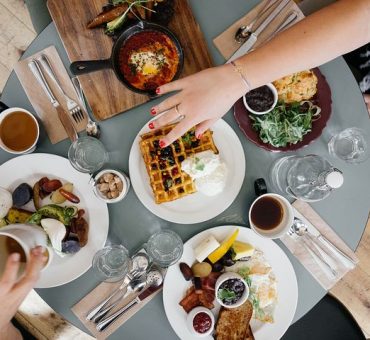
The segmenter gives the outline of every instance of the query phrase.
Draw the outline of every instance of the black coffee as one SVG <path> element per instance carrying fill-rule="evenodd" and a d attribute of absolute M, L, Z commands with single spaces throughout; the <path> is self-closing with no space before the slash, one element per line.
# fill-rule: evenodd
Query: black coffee
<path fill-rule="evenodd" d="M 279 200 L 269 196 L 266 196 L 259 199 L 254 205 L 251 212 L 251 220 L 254 225 L 258 228 L 264 230 L 271 230 L 275 228 L 282 222 L 283 216 L 284 210 L 283 212 L 283 207 Z"/>

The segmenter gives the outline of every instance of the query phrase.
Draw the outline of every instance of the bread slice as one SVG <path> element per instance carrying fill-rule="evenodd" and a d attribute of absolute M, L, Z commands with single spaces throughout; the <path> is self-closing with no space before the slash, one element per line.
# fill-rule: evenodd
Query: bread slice
<path fill-rule="evenodd" d="M 216 325 L 215 338 L 218 340 L 250 340 L 254 339 L 252 332 L 249 326 L 249 323 L 253 313 L 253 308 L 252 304 L 247 300 L 245 303 L 238 307 L 229 309 L 222 307 L 220 311 L 218 320 Z"/>

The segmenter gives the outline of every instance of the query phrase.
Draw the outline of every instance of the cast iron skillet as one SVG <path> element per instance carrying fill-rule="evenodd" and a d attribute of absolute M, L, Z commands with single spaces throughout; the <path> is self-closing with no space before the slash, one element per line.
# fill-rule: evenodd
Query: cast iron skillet
<path fill-rule="evenodd" d="M 102 60 L 80 61 L 73 62 L 70 66 L 71 72 L 75 75 L 79 75 L 93 72 L 109 68 L 113 69 L 117 77 L 126 87 L 135 92 L 152 96 L 155 95 L 155 90 L 141 90 L 131 85 L 125 78 L 119 67 L 119 55 L 121 48 L 131 36 L 140 32 L 151 31 L 155 31 L 166 34 L 173 42 L 178 50 L 179 62 L 177 72 L 172 80 L 177 79 L 181 73 L 184 61 L 184 57 L 183 50 L 177 37 L 168 29 L 160 25 L 143 21 L 139 21 L 139 22 L 129 27 L 122 32 L 113 45 L 111 57 L 108 59 Z"/>

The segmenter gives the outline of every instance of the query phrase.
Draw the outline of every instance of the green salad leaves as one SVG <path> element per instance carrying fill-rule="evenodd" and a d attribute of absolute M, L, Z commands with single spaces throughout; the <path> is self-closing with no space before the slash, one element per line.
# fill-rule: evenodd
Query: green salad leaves
<path fill-rule="evenodd" d="M 265 143 L 268 143 L 275 147 L 285 147 L 289 144 L 295 144 L 301 141 L 305 135 L 311 131 L 312 126 L 312 122 L 320 118 L 321 108 L 309 101 L 304 101 L 287 104 L 283 102 L 279 102 L 271 112 L 261 116 L 253 115 L 249 116 L 253 122 L 253 129 L 257 131 L 261 140 Z"/>

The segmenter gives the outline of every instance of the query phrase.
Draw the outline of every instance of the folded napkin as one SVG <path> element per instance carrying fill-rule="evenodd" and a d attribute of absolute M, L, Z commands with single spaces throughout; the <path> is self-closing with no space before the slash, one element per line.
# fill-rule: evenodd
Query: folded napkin
<path fill-rule="evenodd" d="M 122 281 L 115 283 L 109 283 L 103 282 L 91 291 L 75 305 L 71 309 L 74 314 L 78 317 L 83 324 L 96 339 L 105 339 L 108 337 L 120 327 L 156 296 L 162 289 L 162 285 L 148 297 L 131 308 L 108 327 L 101 332 L 97 331 L 96 324 L 86 319 L 87 313 L 95 307 L 110 295 L 117 288 L 121 285 Z M 119 309 L 124 306 L 138 296 L 141 292 L 139 293 L 134 293 L 129 296 L 120 302 L 108 315 L 112 314 Z M 163 278 L 165 275 L 167 269 L 162 269 Z M 142 248 L 139 252 L 146 252 Z M 114 301 L 114 297 L 112 301 Z"/>
<path fill-rule="evenodd" d="M 85 129 L 87 122 L 87 114 L 84 110 L 79 100 L 69 76 L 59 55 L 55 47 L 51 46 L 23 60 L 19 61 L 15 67 L 15 71 L 20 81 L 27 96 L 38 116 L 43 124 L 52 144 L 58 143 L 68 137 L 63 126 L 59 119 L 57 112 L 54 108 L 47 96 L 33 75 L 28 66 L 29 61 L 38 57 L 42 54 L 46 54 L 55 73 L 61 84 L 62 88 L 68 96 L 76 102 L 84 113 L 84 119 L 77 124 L 71 117 L 71 121 L 79 133 Z M 53 93 L 62 107 L 68 112 L 66 101 L 62 93 L 58 89 L 52 80 L 48 76 L 44 70 L 45 77 Z"/>
<path fill-rule="evenodd" d="M 321 268 L 317 264 L 311 254 L 307 251 L 303 245 L 302 240 L 298 238 L 294 239 L 286 234 L 280 239 L 283 243 L 320 284 L 324 289 L 329 290 L 351 269 L 345 266 L 339 260 L 333 260 L 337 274 L 334 278 L 329 278 Z M 349 257 L 356 263 L 358 263 L 358 259 L 355 254 L 333 230 L 312 208 L 308 203 L 298 200 L 293 203 L 293 205 L 295 212 L 295 216 L 303 221 L 307 225 L 308 229 L 312 234 L 316 235 L 320 233 L 324 236 L 340 250 Z M 321 244 L 320 240 L 316 240 L 317 244 Z"/>
<path fill-rule="evenodd" d="M 213 40 L 213 42 L 225 59 L 229 59 L 234 52 L 242 45 L 238 43 L 234 39 L 236 33 L 241 26 L 245 26 L 251 23 L 261 10 L 268 0 L 262 1 L 249 12 L 229 27 L 222 33 Z M 265 42 L 278 27 L 284 21 L 288 14 L 294 11 L 297 13 L 297 18 L 291 25 L 299 21 L 305 17 L 294 1 L 292 0 L 290 4 L 286 6 L 282 12 L 275 18 L 259 36 L 254 48 L 256 48 Z M 256 27 L 267 16 L 265 15 L 256 22 Z"/>

